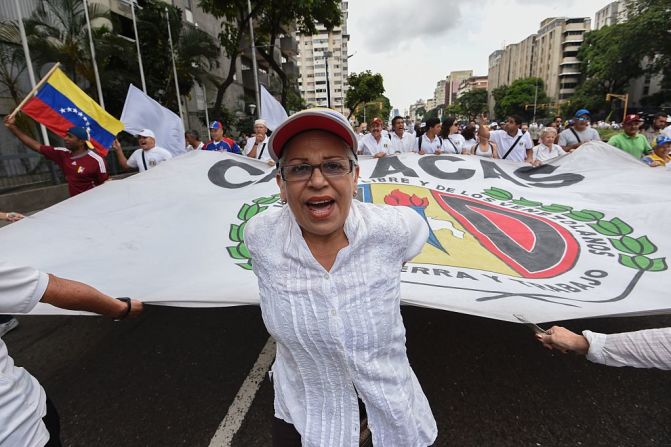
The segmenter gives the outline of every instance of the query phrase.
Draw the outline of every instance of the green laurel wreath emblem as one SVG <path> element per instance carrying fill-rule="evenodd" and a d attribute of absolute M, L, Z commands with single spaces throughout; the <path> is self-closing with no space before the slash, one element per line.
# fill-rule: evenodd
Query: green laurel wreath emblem
<path fill-rule="evenodd" d="M 540 202 L 528 200 L 524 198 L 514 199 L 512 194 L 508 191 L 500 188 L 490 187 L 482 193 L 499 201 L 509 201 L 515 204 L 553 213 L 560 213 L 576 221 L 587 223 L 592 229 L 608 239 L 613 248 L 619 252 L 618 262 L 623 266 L 643 272 L 660 272 L 668 269 L 665 257 L 655 258 L 648 257 L 657 251 L 657 246 L 650 241 L 646 235 L 636 238 L 629 235 L 634 232 L 632 227 L 617 217 L 610 220 L 604 220 L 605 215 L 598 211 L 582 209 L 578 211 L 569 206 L 557 204 L 544 205 Z"/>
<path fill-rule="evenodd" d="M 272 205 L 279 201 L 279 194 L 266 197 L 262 197 L 255 199 L 250 203 L 243 204 L 237 215 L 238 219 L 242 222 L 239 224 L 231 224 L 229 231 L 229 239 L 233 242 L 237 243 L 236 245 L 227 247 L 228 252 L 231 257 L 236 260 L 243 261 L 235 264 L 248 271 L 252 269 L 252 261 L 248 250 L 244 242 L 244 230 L 247 223 L 254 216 L 266 210 Z"/>

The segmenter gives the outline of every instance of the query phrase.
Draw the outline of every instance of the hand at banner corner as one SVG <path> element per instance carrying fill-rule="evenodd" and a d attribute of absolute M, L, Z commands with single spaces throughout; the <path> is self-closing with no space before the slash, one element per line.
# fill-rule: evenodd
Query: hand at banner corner
<path fill-rule="evenodd" d="M 575 333 L 563 327 L 558 326 L 554 326 L 545 332 L 536 334 L 536 338 L 548 349 L 557 349 L 564 353 L 571 351 L 581 355 L 586 355 L 589 349 L 589 343 L 585 337 Z"/>
<path fill-rule="evenodd" d="M 116 151 L 122 151 L 122 148 L 120 142 L 115 138 L 112 144 L 112 148 Z"/>
<path fill-rule="evenodd" d="M 131 303 L 131 307 L 130 311 L 128 315 L 128 318 L 134 318 L 138 316 L 143 310 L 144 306 L 143 302 L 132 298 Z"/>

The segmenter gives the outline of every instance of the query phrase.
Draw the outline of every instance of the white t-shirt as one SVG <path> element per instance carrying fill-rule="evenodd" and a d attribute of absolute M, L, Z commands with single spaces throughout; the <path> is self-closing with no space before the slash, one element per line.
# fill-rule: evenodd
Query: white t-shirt
<path fill-rule="evenodd" d="M 155 167 L 162 162 L 173 158 L 172 154 L 167 149 L 156 146 L 148 150 L 144 150 L 142 148 L 135 150 L 131 156 L 127 161 L 127 165 L 132 168 L 137 168 L 141 172 Z M 143 150 L 147 167 L 145 170 L 142 156 Z"/>
<path fill-rule="evenodd" d="M 416 152 L 422 151 L 426 154 L 434 154 L 437 150 L 442 152 L 442 140 L 439 136 L 435 136 L 433 140 L 429 140 L 429 139 L 426 133 L 419 137 L 414 139 L 413 147 L 413 151 Z M 420 137 L 421 139 L 421 149 L 419 146 Z"/>
<path fill-rule="evenodd" d="M 382 135 L 381 136 L 379 141 L 376 141 L 372 134 L 368 133 L 358 141 L 358 148 L 360 152 L 364 155 L 374 155 L 380 152 L 384 152 L 386 154 L 392 153 L 391 142 L 389 138 Z"/>
<path fill-rule="evenodd" d="M 543 162 L 553 159 L 566 154 L 562 147 L 556 144 L 552 144 L 552 147 L 549 148 L 543 144 L 540 144 L 532 148 L 533 154 L 533 161 L 537 160 Z"/>
<path fill-rule="evenodd" d="M 263 161 L 271 160 L 270 151 L 268 145 L 269 138 L 267 134 L 261 144 L 257 146 L 256 159 Z M 248 138 L 243 151 L 244 155 L 248 155 L 251 151 L 256 141 L 255 137 Z"/>
<path fill-rule="evenodd" d="M 391 153 L 402 153 L 413 152 L 414 139 L 412 134 L 406 133 L 404 132 L 402 137 L 400 139 L 395 131 L 390 133 L 391 143 Z"/>
<path fill-rule="evenodd" d="M 470 152 L 473 147 L 478 144 L 478 141 L 475 139 L 468 139 L 470 140 L 465 140 L 462 151 L 463 154 L 465 152 L 463 151 L 467 151 Z"/>
<path fill-rule="evenodd" d="M 0 446 L 42 447 L 49 440 L 49 434 L 42 420 L 46 413 L 46 394 L 36 379 L 24 369 L 16 366 L 9 355 L 5 343 L 0 338 Z M 48 284 L 48 275 L 29 267 L 18 267 L 0 261 L 0 314 L 26 313 L 33 309 L 44 293 Z"/>
<path fill-rule="evenodd" d="M 584 143 L 590 141 L 600 141 L 601 139 L 599 134 L 597 130 L 593 128 L 589 127 L 582 131 L 567 129 L 563 130 L 559 135 L 558 144 L 563 147 L 574 144 L 578 144 L 579 142 L 573 132 L 574 131 L 576 132 L 580 139 L 580 143 Z"/>
<path fill-rule="evenodd" d="M 186 146 L 186 150 L 187 152 L 195 150 L 202 150 L 204 146 L 204 144 L 201 140 L 196 148 L 195 148 L 191 145 L 190 144 Z"/>
<path fill-rule="evenodd" d="M 457 133 L 449 135 L 447 138 L 443 138 L 442 151 L 443 153 L 458 154 L 462 154 L 465 146 L 465 138 L 460 134 Z"/>
<path fill-rule="evenodd" d="M 523 134 L 519 128 L 517 133 L 513 138 L 504 130 L 496 130 L 490 132 L 490 140 L 496 145 L 498 154 L 502 159 L 511 147 L 513 143 L 517 140 L 517 143 L 514 149 L 510 152 L 506 158 L 507 160 L 523 162 L 526 160 L 526 151 L 533 148 L 533 143 L 528 132 Z M 518 139 L 521 134 L 522 137 Z"/>

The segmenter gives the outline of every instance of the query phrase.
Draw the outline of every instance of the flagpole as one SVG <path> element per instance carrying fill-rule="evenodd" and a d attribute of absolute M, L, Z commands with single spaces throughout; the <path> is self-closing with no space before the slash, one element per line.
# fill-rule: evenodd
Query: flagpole
<path fill-rule="evenodd" d="M 261 117 L 262 108 L 260 94 L 256 53 L 254 31 L 252 17 L 252 12 L 251 1 L 249 0 L 247 1 L 248 5 L 249 21 L 250 32 L 251 50 L 253 70 L 255 86 L 255 92 L 257 105 L 257 109 L 258 117 Z"/>
<path fill-rule="evenodd" d="M 17 12 L 18 22 L 22 44 L 30 81 L 33 89 L 30 93 L 12 113 L 11 116 L 15 116 L 18 111 L 25 103 L 30 96 L 37 90 L 34 73 L 24 26 L 20 7 L 19 0 L 14 1 Z M 50 145 L 50 143 L 46 127 L 40 123 L 41 134 L 45 145 Z M 57 62 L 56 67 L 60 64 Z M 43 82 L 41 80 L 40 87 Z M 42 80 L 46 79 L 46 77 Z"/>
<path fill-rule="evenodd" d="M 206 90 L 206 86 L 204 82 L 203 82 L 202 86 L 205 105 L 205 116 L 208 135 L 208 139 L 210 139 L 211 141 L 210 125 L 208 109 L 207 95 Z"/>
<path fill-rule="evenodd" d="M 45 75 L 31 90 L 11 113 L 9 118 L 13 118 L 20 110 L 25 104 L 43 84 L 47 82 L 49 77 L 60 67 L 60 62 L 57 62 Z M 46 128 L 40 124 L 42 128 L 44 128 L 46 134 Z M 48 135 L 46 140 L 48 143 Z"/>
<path fill-rule="evenodd" d="M 172 64 L 174 78 L 176 91 L 178 108 L 180 118 L 184 121 L 180 96 L 180 92 L 178 82 L 177 74 L 173 44 L 170 25 L 169 14 L 167 6 L 165 9 L 169 41 Z"/>
<path fill-rule="evenodd" d="M 90 48 L 95 78 L 100 106 L 104 109 L 105 107 L 100 78 L 97 64 L 94 44 L 93 40 L 92 31 L 88 9 L 88 5 L 87 0 L 83 0 L 85 15 L 88 31 Z"/>
<path fill-rule="evenodd" d="M 142 87 L 144 93 L 147 94 L 147 90 L 146 85 L 140 48 L 139 37 L 137 30 L 136 18 L 135 13 L 135 0 L 130 0 L 132 20 L 135 36 L 136 47 L 140 74 Z"/>

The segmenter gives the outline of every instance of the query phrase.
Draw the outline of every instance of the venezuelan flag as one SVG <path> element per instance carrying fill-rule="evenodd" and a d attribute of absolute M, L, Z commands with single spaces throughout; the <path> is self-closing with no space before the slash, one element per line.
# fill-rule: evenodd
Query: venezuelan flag
<path fill-rule="evenodd" d="M 103 155 L 106 155 L 117 134 L 124 129 L 124 124 L 108 113 L 66 76 L 60 69 L 56 69 L 30 100 L 22 107 L 22 111 L 38 122 L 44 125 L 50 130 L 63 137 L 71 127 L 79 126 L 87 129 L 94 148 Z"/>

